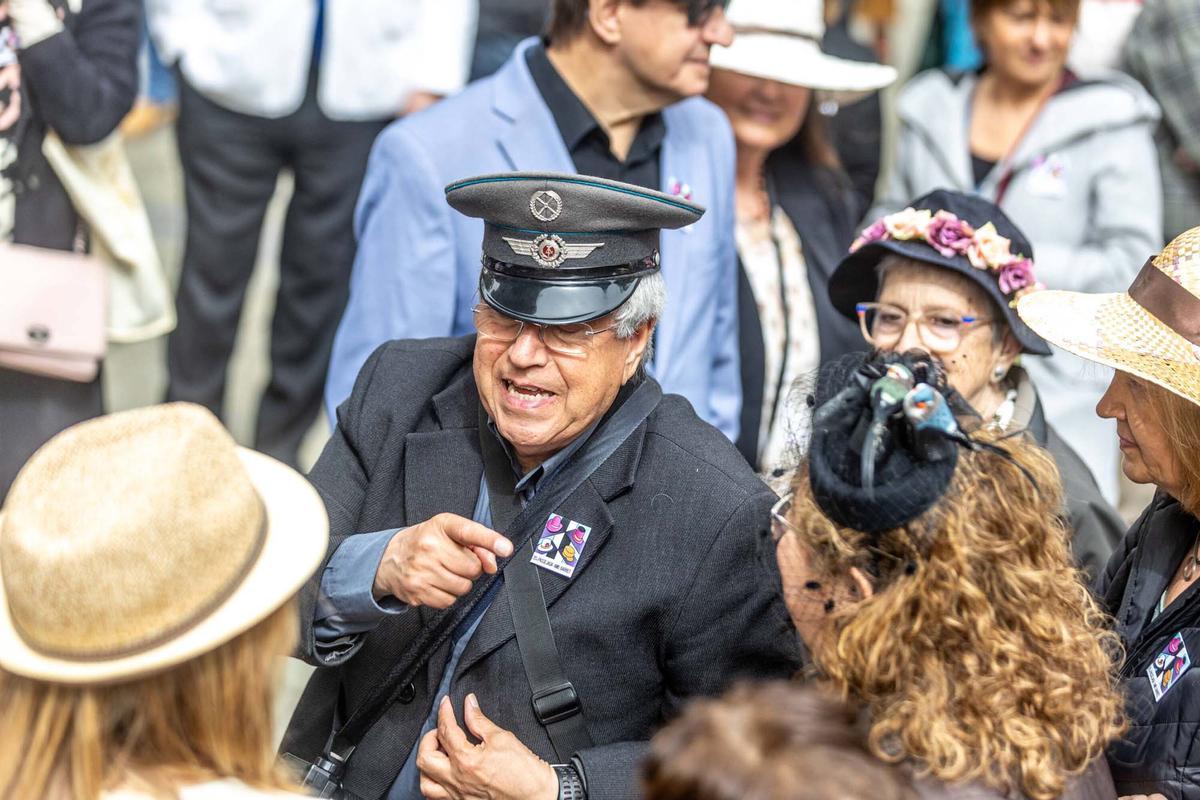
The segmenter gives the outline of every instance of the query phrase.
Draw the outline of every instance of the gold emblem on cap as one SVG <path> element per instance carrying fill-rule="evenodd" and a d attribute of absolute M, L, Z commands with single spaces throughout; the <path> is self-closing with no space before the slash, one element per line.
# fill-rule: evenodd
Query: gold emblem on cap
<path fill-rule="evenodd" d="M 553 221 L 559 217 L 562 211 L 563 205 L 561 197 L 558 193 L 552 190 L 541 190 L 534 193 L 531 197 L 529 203 L 530 210 L 534 217 L 543 222 Z"/>
<path fill-rule="evenodd" d="M 567 243 L 559 236 L 552 234 L 543 234 L 532 240 L 525 240 L 509 237 L 503 237 L 515 254 L 532 258 L 539 265 L 546 268 L 556 268 L 569 259 L 582 259 L 587 257 L 598 248 L 603 247 L 603 243 Z"/>

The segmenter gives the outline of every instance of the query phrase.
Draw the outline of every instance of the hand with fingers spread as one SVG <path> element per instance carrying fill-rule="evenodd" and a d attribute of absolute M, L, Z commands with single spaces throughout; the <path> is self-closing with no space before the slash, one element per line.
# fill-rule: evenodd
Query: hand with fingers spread
<path fill-rule="evenodd" d="M 373 589 L 376 599 L 390 595 L 409 605 L 441 609 L 451 606 L 457 599 L 470 591 L 474 581 L 484 573 L 493 574 L 497 571 L 497 558 L 509 557 L 513 551 L 513 544 L 502 535 L 472 520 L 444 512 L 418 525 L 398 531 L 387 545 L 376 574 Z"/>
<path fill-rule="evenodd" d="M 484 715 L 475 695 L 467 695 L 464 707 L 464 721 L 468 731 L 481 742 L 473 745 L 457 722 L 449 698 L 443 698 L 439 708 L 437 727 L 424 736 L 419 745 L 416 763 L 421 775 L 420 791 L 429 800 L 555 800 L 558 796 L 558 778 L 553 768 L 522 744 L 513 733 L 499 727 Z"/>

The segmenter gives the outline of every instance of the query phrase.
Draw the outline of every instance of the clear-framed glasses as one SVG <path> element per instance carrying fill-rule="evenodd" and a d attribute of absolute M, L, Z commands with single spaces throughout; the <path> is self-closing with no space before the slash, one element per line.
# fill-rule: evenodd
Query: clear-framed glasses
<path fill-rule="evenodd" d="M 873 302 L 856 304 L 856 311 L 864 339 L 879 350 L 891 350 L 899 343 L 910 323 L 916 323 L 919 338 L 931 354 L 947 354 L 957 350 L 965 336 L 974 330 L 987 327 L 994 321 L 973 316 L 963 315 L 951 309 L 926 309 L 914 314 L 891 304 Z"/>
<path fill-rule="evenodd" d="M 771 509 L 771 531 L 773 542 L 778 543 L 786 533 L 796 531 L 787 519 L 794 496 L 790 491 L 781 497 Z"/>
<path fill-rule="evenodd" d="M 579 323 L 559 325 L 546 325 L 526 322 L 505 316 L 483 302 L 473 308 L 476 331 L 481 337 L 498 342 L 509 343 L 516 341 L 527 324 L 537 328 L 540 341 L 552 352 L 563 355 L 576 356 L 586 355 L 593 345 L 594 337 L 615 328 L 611 326 L 596 330 L 586 323 Z"/>

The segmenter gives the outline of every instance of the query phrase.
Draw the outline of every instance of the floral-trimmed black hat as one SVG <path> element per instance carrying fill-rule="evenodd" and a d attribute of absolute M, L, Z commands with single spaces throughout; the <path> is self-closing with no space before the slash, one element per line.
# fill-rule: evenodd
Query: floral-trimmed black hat
<path fill-rule="evenodd" d="M 1000 208 L 980 197 L 947 190 L 936 190 L 914 201 L 907 209 L 879 219 L 862 231 L 830 278 L 828 290 L 833 306 L 842 314 L 854 320 L 857 304 L 875 299 L 879 288 L 878 263 L 889 253 L 952 270 L 976 282 L 993 299 L 1025 353 L 1051 356 L 1050 346 L 1016 315 L 1016 302 L 1025 295 L 1044 288 L 1035 278 L 1032 244 Z"/>

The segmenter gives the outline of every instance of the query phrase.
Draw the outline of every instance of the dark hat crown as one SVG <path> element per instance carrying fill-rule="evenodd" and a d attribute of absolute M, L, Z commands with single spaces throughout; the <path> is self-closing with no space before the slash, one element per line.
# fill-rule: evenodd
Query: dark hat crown
<path fill-rule="evenodd" d="M 629 184 L 589 176 L 539 172 L 516 172 L 477 176 L 454 182 L 445 188 L 447 202 L 461 213 L 484 220 L 483 257 L 480 292 L 484 301 L 511 317 L 545 325 L 587 321 L 610 313 L 631 297 L 639 279 L 659 271 L 659 231 L 692 225 L 704 214 L 704 208 L 684 198 Z"/>
<path fill-rule="evenodd" d="M 956 414 L 969 414 L 957 393 L 947 385 L 944 370 L 939 362 L 924 353 L 849 355 L 822 370 L 816 393 L 808 455 L 808 479 L 815 503 L 829 519 L 841 526 L 872 534 L 898 528 L 926 513 L 944 495 L 955 473 L 959 446 L 940 431 L 926 429 L 916 419 L 909 399 L 920 392 L 933 403 L 944 403 L 941 413 L 950 415 L 949 425 L 957 435 Z"/>

